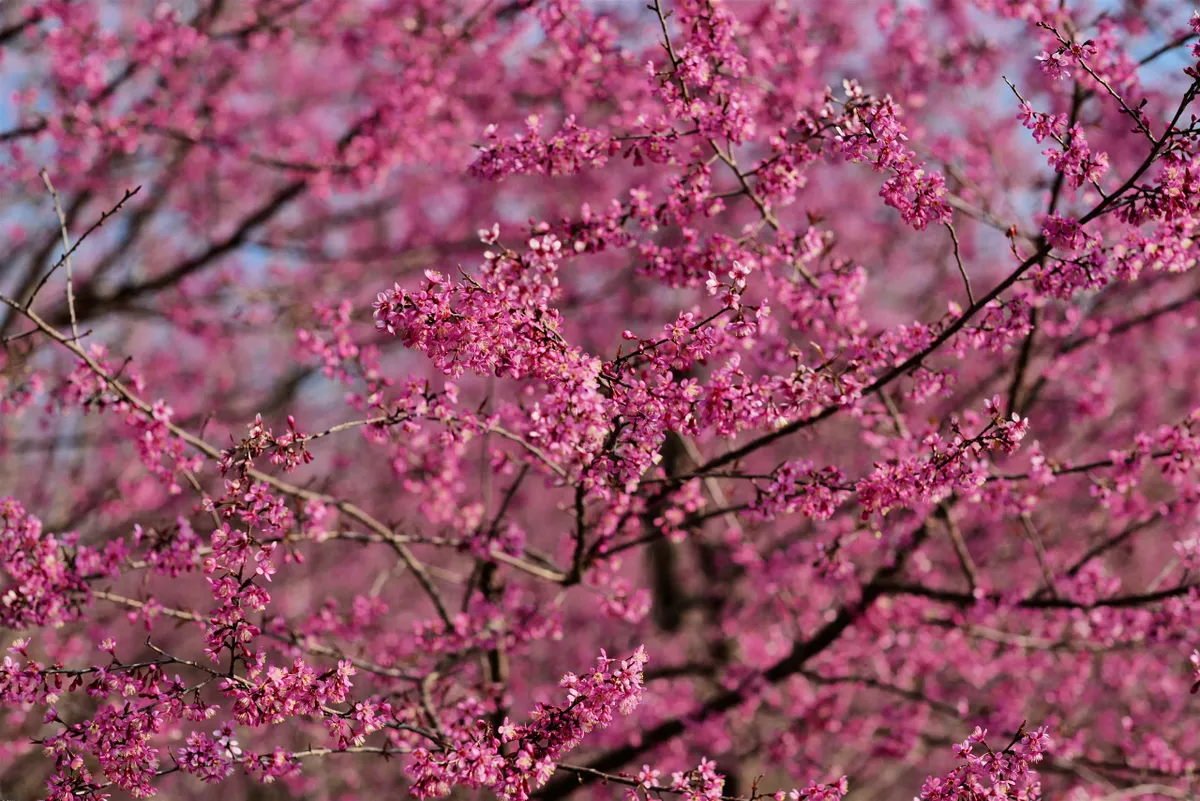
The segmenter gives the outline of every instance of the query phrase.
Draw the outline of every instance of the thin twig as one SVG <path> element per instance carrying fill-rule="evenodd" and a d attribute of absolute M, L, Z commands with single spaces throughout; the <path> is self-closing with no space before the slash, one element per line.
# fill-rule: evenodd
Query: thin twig
<path fill-rule="evenodd" d="M 950 234 L 953 244 L 953 254 L 960 274 L 964 283 L 969 306 L 975 306 L 975 301 L 969 277 L 962 261 L 960 251 L 960 245 L 955 228 L 952 223 L 948 222 L 944 224 Z"/>
<path fill-rule="evenodd" d="M 120 211 L 124 204 L 140 191 L 141 187 L 139 186 L 131 190 L 127 190 L 123 196 L 114 207 L 103 213 L 99 219 L 88 228 L 39 281 L 27 300 L 25 308 L 29 308 L 40 291 L 60 266 L 67 262 L 70 257 L 81 245 L 91 233 L 98 229 L 111 217 Z M 48 185 L 49 179 L 43 170 L 44 178 Z M 65 222 L 64 225 L 64 239 L 65 237 Z"/>
<path fill-rule="evenodd" d="M 1036 556 L 1050 595 L 1057 599 L 1059 596 L 1054 584 L 1053 575 L 1047 560 L 1045 550 L 1038 532 L 1029 513 L 1025 512 L 1020 515 L 1020 520 L 1035 549 Z"/>
<path fill-rule="evenodd" d="M 72 262 L 70 256 L 72 249 L 70 242 L 66 217 L 63 211 L 58 194 L 52 183 L 47 170 L 43 168 L 40 174 L 51 196 L 55 211 L 58 217 L 64 250 L 63 260 L 66 265 L 66 292 L 72 336 L 73 340 L 78 340 L 78 328 L 74 302 Z"/>
<path fill-rule="evenodd" d="M 967 581 L 969 589 L 972 595 L 976 593 L 978 586 L 978 573 L 966 545 L 960 530 L 947 503 L 939 504 L 938 515 L 945 525 L 961 568 Z"/>

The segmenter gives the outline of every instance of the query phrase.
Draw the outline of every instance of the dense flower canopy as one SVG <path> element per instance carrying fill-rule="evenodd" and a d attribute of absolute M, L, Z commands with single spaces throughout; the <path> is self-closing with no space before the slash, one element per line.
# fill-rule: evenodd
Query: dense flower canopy
<path fill-rule="evenodd" d="M 0 5 L 0 196 L 0 636 L 0 795 L 7 798 L 350 799 L 456 797 L 718 801 L 1191 798 L 1200 782 L 1200 288 L 1195 275 L 1200 207 L 1200 16 L 1177 0 L 39 0 Z"/>

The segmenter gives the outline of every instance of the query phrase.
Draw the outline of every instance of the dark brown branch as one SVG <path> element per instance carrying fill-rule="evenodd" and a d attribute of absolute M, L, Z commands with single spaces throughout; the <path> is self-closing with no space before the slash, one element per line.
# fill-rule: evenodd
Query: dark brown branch
<path fill-rule="evenodd" d="M 1014 607 L 1024 609 L 1070 609 L 1125 608 L 1142 606 L 1185 595 L 1200 587 L 1200 583 L 1188 583 L 1164 590 L 1141 594 L 1111 597 L 1086 604 L 1062 598 L 1030 598 L 1017 602 Z M 881 593 L 889 595 L 908 595 L 966 607 L 972 606 L 981 601 L 1000 604 L 1004 598 L 994 594 L 978 600 L 970 594 L 907 583 L 891 583 L 881 588 Z"/>
<path fill-rule="evenodd" d="M 790 653 L 762 673 L 761 680 L 773 685 L 801 672 L 808 661 L 831 646 L 871 608 L 888 586 L 903 570 L 905 561 L 928 537 L 928 527 L 923 527 L 915 533 L 911 544 L 899 551 L 893 564 L 878 569 L 870 581 L 863 586 L 860 600 L 841 607 L 834 619 L 809 638 L 795 643 Z M 644 732 L 637 745 L 629 745 L 609 751 L 594 760 L 586 766 L 589 771 L 604 773 L 615 771 L 684 733 L 690 722 L 698 723 L 726 713 L 743 702 L 756 682 L 748 681 L 737 687 L 716 695 L 689 715 L 668 720 Z M 554 780 L 534 796 L 542 801 L 559 801 L 581 786 L 594 783 L 599 777 L 589 774 Z"/>

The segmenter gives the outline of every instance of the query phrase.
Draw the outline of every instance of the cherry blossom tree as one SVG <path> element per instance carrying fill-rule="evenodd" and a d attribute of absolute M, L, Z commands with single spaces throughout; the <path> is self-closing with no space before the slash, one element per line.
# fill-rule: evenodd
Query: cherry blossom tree
<path fill-rule="evenodd" d="M 0 6 L 0 195 L 0 635 L 0 796 L 25 800 L 466 798 L 727 801 L 1191 798 L 1200 788 L 1200 288 L 1193 274 L 1200 248 L 1200 16 L 1181 0 L 171 0 L 15 0 Z"/>

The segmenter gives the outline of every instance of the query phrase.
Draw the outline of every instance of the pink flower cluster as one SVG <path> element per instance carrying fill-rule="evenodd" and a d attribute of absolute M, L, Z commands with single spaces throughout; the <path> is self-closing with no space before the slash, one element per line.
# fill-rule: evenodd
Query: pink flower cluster
<path fill-rule="evenodd" d="M 610 658 L 602 652 L 593 670 L 583 676 L 565 675 L 559 685 L 567 690 L 565 706 L 552 706 L 539 703 L 531 713 L 529 723 L 515 725 L 506 718 L 494 733 L 483 721 L 451 731 L 443 752 L 434 753 L 422 748 L 413 752 L 413 763 L 405 770 L 414 778 L 413 793 L 418 798 L 447 796 L 455 786 L 486 788 L 509 801 L 526 801 L 536 789 L 542 787 L 554 772 L 558 758 L 579 745 L 588 732 L 611 725 L 615 714 L 629 715 L 641 699 L 643 688 L 643 666 L 649 661 L 644 649 L 640 648 L 623 661 Z"/>
<path fill-rule="evenodd" d="M 42 523 L 37 517 L 27 514 L 19 502 L 11 498 L 0 498 L 0 568 L 4 581 L 0 588 L 0 626 L 20 631 L 43 626 L 60 626 L 79 617 L 89 599 L 89 579 L 116 576 L 127 552 L 124 542 L 116 539 L 100 549 L 81 544 L 79 534 L 56 535 L 44 531 Z"/>
<path fill-rule="evenodd" d="M 927 778 L 920 795 L 921 801 L 965 801 L 982 798 L 1004 798 L 1016 801 L 1035 801 L 1043 797 L 1035 766 L 1042 761 L 1051 741 L 1044 727 L 1027 734 L 1023 728 L 1018 737 L 1010 746 L 999 752 L 989 747 L 986 741 L 987 731 L 977 727 L 967 739 L 953 747 L 954 753 L 963 763 L 945 776 Z"/>

